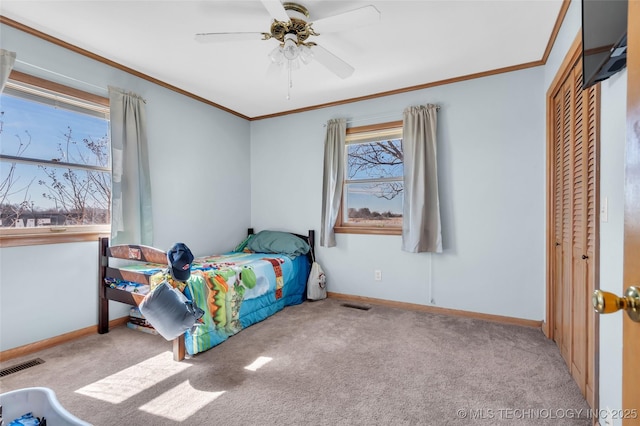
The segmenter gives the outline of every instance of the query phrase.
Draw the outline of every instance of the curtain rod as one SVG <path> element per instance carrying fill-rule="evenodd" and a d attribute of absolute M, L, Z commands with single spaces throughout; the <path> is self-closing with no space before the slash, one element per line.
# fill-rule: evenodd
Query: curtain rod
<path fill-rule="evenodd" d="M 380 115 L 365 116 L 361 117 L 348 119 L 346 120 L 347 124 L 358 123 L 356 122 L 367 121 L 376 119 L 398 119 L 398 120 L 402 118 L 402 112 L 398 112 L 394 113 L 388 113 Z"/>
<path fill-rule="evenodd" d="M 367 121 L 377 119 L 375 120 L 382 119 L 389 119 L 394 118 L 398 120 L 402 119 L 402 112 L 396 112 L 394 113 L 388 112 L 383 114 L 377 115 L 366 116 L 348 119 L 346 121 L 347 124 L 350 124 L 363 121 Z M 440 110 L 441 107 L 438 105 L 436 105 L 436 110 Z M 324 122 L 323 127 L 325 127 L 328 125 Z"/>
<path fill-rule="evenodd" d="M 100 90 L 103 92 L 108 93 L 108 89 L 104 87 L 98 86 L 66 75 L 32 64 L 28 63 L 17 58 L 16 58 L 15 62 L 37 69 L 54 75 L 86 85 Z"/>

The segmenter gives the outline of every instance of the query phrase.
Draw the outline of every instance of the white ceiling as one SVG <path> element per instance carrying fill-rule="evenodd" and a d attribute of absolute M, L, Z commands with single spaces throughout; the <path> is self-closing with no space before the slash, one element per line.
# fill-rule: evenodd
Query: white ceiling
<path fill-rule="evenodd" d="M 268 32 L 273 19 L 261 1 L 117 1 L 111 0 L 67 1 L 1 0 L 0 13 L 6 17 L 207 100 L 249 118 L 253 118 L 396 90 L 542 60 L 564 0 L 539 0 L 359 1 L 300 0 L 296 2 L 308 8 L 312 21 L 373 4 L 381 14 L 381 20 L 375 24 L 309 38 L 353 66 L 356 72 L 343 80 L 315 61 L 292 72 L 292 87 L 287 101 L 287 72 L 271 73 L 268 53 L 279 43 L 274 39 L 217 43 L 199 43 L 193 38 L 196 33 L 237 31 Z"/>

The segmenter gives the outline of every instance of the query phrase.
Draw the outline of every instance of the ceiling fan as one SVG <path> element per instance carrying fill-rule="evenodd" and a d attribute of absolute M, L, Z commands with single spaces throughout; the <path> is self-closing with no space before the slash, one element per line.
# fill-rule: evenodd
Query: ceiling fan
<path fill-rule="evenodd" d="M 275 39 L 280 43 L 270 52 L 269 57 L 273 64 L 280 66 L 286 65 L 289 72 L 289 79 L 291 83 L 291 70 L 298 67 L 300 62 L 307 64 L 314 59 L 339 77 L 344 79 L 352 75 L 355 70 L 352 66 L 316 43 L 309 38 L 325 33 L 336 32 L 375 23 L 380 20 L 380 12 L 372 5 L 361 7 L 347 12 L 309 22 L 309 11 L 300 4 L 289 2 L 282 3 L 278 0 L 260 0 L 273 19 L 269 32 L 221 32 L 199 33 L 194 37 L 200 42 L 222 42 L 244 40 L 266 40 Z"/>

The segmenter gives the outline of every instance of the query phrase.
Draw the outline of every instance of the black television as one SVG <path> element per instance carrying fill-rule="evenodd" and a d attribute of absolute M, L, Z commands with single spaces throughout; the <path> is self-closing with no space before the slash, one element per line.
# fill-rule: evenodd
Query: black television
<path fill-rule="evenodd" d="M 628 0 L 582 0 L 582 47 L 583 81 L 582 88 L 585 89 L 597 83 L 610 77 L 621 70 L 626 66 L 627 26 Z"/>

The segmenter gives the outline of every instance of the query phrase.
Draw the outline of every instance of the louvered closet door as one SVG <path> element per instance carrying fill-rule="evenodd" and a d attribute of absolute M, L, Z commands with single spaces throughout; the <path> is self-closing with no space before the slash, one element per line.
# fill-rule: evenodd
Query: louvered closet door
<path fill-rule="evenodd" d="M 553 334 L 556 342 L 560 349 L 563 350 L 562 338 L 563 334 L 563 297 L 564 289 L 562 285 L 563 281 L 563 270 L 562 266 L 563 258 L 563 208 L 565 199 L 563 195 L 563 124 L 562 115 L 563 107 L 562 96 L 560 94 L 553 99 L 553 111 L 555 119 L 553 123 L 553 201 L 554 205 L 553 218 L 554 222 L 553 233 L 553 267 L 552 275 L 553 283 L 552 287 L 555 301 L 554 312 Z"/>
<path fill-rule="evenodd" d="M 586 399 L 593 405 L 594 399 L 595 319 L 590 300 L 595 287 L 595 270 L 597 250 L 598 127 L 599 87 L 592 87 L 584 92 L 581 87 L 581 64 L 579 60 L 568 74 L 566 80 L 560 83 L 552 101 L 552 143 L 553 149 L 551 171 L 552 210 L 550 217 L 552 221 L 552 246 L 548 248 L 552 253 L 551 288 L 553 292 L 553 326 L 554 338 L 568 367 Z"/>
<path fill-rule="evenodd" d="M 562 304 L 561 308 L 562 314 L 562 336 L 560 340 L 561 353 L 569 366 L 571 362 L 572 340 L 572 307 L 573 301 L 571 285 L 572 281 L 572 207 L 573 151 L 572 147 L 573 129 L 574 92 L 571 82 L 565 82 L 561 93 L 563 105 L 562 112 L 562 214 L 562 238 L 561 242 L 562 252 L 561 266 L 562 270 L 562 278 L 559 284 L 562 294 Z"/>

